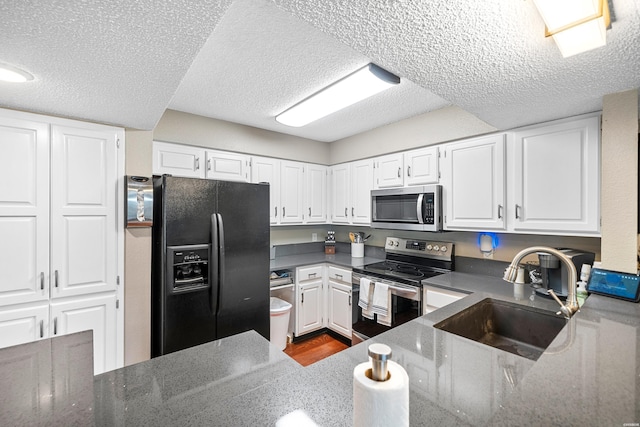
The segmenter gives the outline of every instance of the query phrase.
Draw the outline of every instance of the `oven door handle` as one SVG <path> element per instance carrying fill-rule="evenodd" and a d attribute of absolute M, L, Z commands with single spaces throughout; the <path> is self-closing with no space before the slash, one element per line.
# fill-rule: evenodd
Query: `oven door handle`
<path fill-rule="evenodd" d="M 417 294 L 419 290 L 415 289 L 411 289 L 403 287 L 399 287 L 391 285 L 390 284 L 389 289 L 394 290 L 401 292 L 413 294 Z"/>
<path fill-rule="evenodd" d="M 419 224 L 423 224 L 424 223 L 424 219 L 423 204 L 424 195 L 425 194 L 421 193 L 418 195 L 417 202 L 417 219 Z"/>

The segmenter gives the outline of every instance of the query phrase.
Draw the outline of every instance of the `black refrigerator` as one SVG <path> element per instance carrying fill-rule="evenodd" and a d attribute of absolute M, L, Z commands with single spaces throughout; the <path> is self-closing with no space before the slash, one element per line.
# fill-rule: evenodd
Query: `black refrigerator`
<path fill-rule="evenodd" d="M 154 205 L 152 239 L 152 318 L 151 353 L 155 357 L 253 329 L 269 340 L 270 333 L 269 290 L 268 286 L 270 233 L 269 218 L 269 185 L 164 176 L 153 176 Z"/>

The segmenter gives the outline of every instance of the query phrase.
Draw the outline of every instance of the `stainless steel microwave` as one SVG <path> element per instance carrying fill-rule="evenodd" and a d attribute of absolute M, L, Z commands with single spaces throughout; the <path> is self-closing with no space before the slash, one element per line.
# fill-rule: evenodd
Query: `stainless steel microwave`
<path fill-rule="evenodd" d="M 442 230 L 442 185 L 428 185 L 424 186 L 405 187 L 376 190 L 371 190 L 372 206 L 372 214 L 371 227 L 376 228 L 438 232 Z"/>

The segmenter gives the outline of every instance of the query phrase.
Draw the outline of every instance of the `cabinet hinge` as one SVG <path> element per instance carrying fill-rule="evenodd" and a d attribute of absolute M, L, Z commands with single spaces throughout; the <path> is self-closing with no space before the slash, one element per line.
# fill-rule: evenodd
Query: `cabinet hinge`
<path fill-rule="evenodd" d="M 116 141 L 117 148 L 120 148 L 120 140 L 118 137 Z"/>
<path fill-rule="evenodd" d="M 116 302 L 116 309 L 119 309 L 119 299 L 117 299 Z"/>
<path fill-rule="evenodd" d="M 120 276 L 117 276 L 116 281 L 116 285 L 120 285 Z"/>

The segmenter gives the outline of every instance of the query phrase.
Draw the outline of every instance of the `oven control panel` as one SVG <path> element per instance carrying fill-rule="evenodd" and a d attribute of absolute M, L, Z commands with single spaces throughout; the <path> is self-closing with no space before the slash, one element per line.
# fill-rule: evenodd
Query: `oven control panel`
<path fill-rule="evenodd" d="M 385 251 L 389 253 L 394 253 L 449 260 L 453 257 L 453 248 L 454 244 L 449 242 L 424 241 L 424 240 L 409 239 L 393 237 L 387 237 L 385 245 Z"/>

